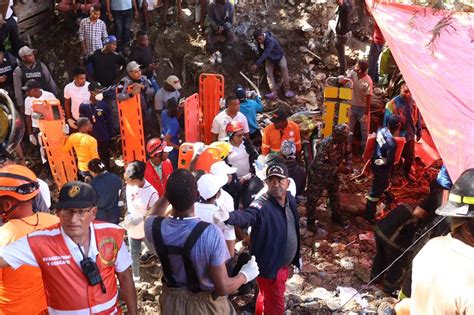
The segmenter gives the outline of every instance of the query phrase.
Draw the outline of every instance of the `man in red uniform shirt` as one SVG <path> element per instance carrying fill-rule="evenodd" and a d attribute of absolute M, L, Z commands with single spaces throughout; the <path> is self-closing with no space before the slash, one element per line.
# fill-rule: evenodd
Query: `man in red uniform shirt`
<path fill-rule="evenodd" d="M 145 174 L 145 178 L 157 191 L 159 196 L 162 196 L 164 193 L 167 180 L 169 176 L 173 171 L 173 167 L 171 162 L 168 158 L 168 154 L 173 148 L 167 145 L 166 141 L 164 141 L 158 138 L 152 138 L 147 144 L 146 148 L 149 159 L 146 164 Z"/>

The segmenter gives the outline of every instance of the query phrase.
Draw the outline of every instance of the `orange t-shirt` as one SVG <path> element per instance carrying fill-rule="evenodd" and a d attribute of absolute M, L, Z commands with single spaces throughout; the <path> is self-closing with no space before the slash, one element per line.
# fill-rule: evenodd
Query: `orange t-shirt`
<path fill-rule="evenodd" d="M 87 134 L 78 132 L 69 136 L 64 146 L 64 150 L 68 151 L 72 148 L 74 148 L 78 163 L 78 169 L 82 171 L 88 171 L 88 162 L 95 158 L 99 158 L 98 151 L 98 147 L 97 140 L 93 137 Z"/>
<path fill-rule="evenodd" d="M 293 141 L 295 144 L 297 152 L 301 152 L 301 142 L 300 131 L 299 127 L 296 123 L 292 121 L 288 121 L 287 127 L 283 130 L 277 129 L 274 124 L 269 125 L 264 129 L 263 133 L 262 144 L 261 149 L 262 155 L 267 155 L 270 153 L 279 153 L 280 151 L 281 145 L 284 140 Z"/>
<path fill-rule="evenodd" d="M 44 312 L 47 308 L 47 303 L 40 269 L 35 267 L 27 266 L 23 266 L 15 270 L 9 267 L 4 268 L 0 268 L 0 315 L 17 315 L 30 314 L 35 315 Z M 43 229 L 52 225 L 59 221 L 58 217 L 47 213 L 39 212 L 31 216 L 21 219 L 28 223 L 28 224 L 18 219 L 13 219 L 9 221 L 0 228 L 0 247 L 3 247 L 19 239 L 36 230 Z M 34 226 L 38 221 L 38 226 Z"/>

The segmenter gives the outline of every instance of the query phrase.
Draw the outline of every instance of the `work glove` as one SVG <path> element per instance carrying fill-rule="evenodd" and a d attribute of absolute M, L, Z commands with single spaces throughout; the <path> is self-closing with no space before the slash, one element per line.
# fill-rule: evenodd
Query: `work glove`
<path fill-rule="evenodd" d="M 38 144 L 38 142 L 36 138 L 32 133 L 30 136 L 29 134 L 29 139 L 30 143 L 34 145 L 35 146 L 39 145 Z"/>
<path fill-rule="evenodd" d="M 229 219 L 229 213 L 223 209 L 219 208 L 218 210 L 213 213 L 213 223 L 219 227 L 220 229 L 224 229 L 228 227 L 225 225 L 227 224 L 223 223 Z"/>
<path fill-rule="evenodd" d="M 195 155 L 199 155 L 203 153 L 204 152 L 206 148 L 204 143 L 200 142 L 197 142 L 193 144 L 193 150 Z"/>
<path fill-rule="evenodd" d="M 246 280 L 245 284 L 255 279 L 259 274 L 259 270 L 258 266 L 256 262 L 255 256 L 252 255 L 250 260 L 244 265 L 241 268 L 239 272 L 240 273 L 244 275 L 246 279 Z"/>
<path fill-rule="evenodd" d="M 219 103 L 219 105 L 220 109 L 224 109 L 226 105 L 225 103 L 226 103 L 224 98 L 220 98 Z"/>
<path fill-rule="evenodd" d="M 374 161 L 375 165 L 382 166 L 380 165 L 385 165 L 386 163 L 386 159 L 384 158 L 380 158 L 375 160 Z"/>

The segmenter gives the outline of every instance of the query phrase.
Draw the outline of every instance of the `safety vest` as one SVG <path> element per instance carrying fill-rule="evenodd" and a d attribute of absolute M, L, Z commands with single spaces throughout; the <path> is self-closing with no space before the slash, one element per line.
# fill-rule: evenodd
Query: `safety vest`
<path fill-rule="evenodd" d="M 120 227 L 111 223 L 95 222 L 93 223 L 97 246 L 99 253 L 96 262 L 106 289 L 106 293 L 102 292 L 101 284 L 90 286 L 80 267 L 75 261 L 71 254 L 61 233 L 59 223 L 46 229 L 29 234 L 28 241 L 32 251 L 41 270 L 46 291 L 49 309 L 50 313 L 55 313 L 59 314 L 74 311 L 81 314 L 121 314 L 121 310 L 117 305 L 118 300 L 117 283 L 115 272 L 115 263 L 118 252 L 123 242 L 124 230 Z"/>
<path fill-rule="evenodd" d="M 52 92 L 53 91 L 50 91 L 51 88 L 49 84 L 46 80 L 45 75 L 43 72 L 42 62 L 35 62 L 35 63 L 32 68 L 29 68 L 23 64 L 19 65 L 22 72 L 21 81 L 23 86 L 29 79 L 35 79 L 40 85 L 41 89 Z"/>

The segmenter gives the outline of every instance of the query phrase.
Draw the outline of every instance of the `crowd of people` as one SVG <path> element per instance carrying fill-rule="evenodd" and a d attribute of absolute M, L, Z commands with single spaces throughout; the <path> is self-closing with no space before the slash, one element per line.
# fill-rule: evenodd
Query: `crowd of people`
<path fill-rule="evenodd" d="M 72 79 L 61 93 L 46 65 L 36 60 L 34 48 L 14 44 L 11 52 L 2 52 L 6 79 L 0 84 L 14 99 L 18 110 L 24 117 L 29 144 L 20 144 L 35 149 L 26 153 L 41 157 L 46 169 L 54 156 L 45 155 L 35 101 L 62 101 L 65 125 L 69 127 L 62 150 L 74 152 L 78 169 L 77 180 L 64 184 L 54 205 L 48 185 L 26 166 L 22 150 L 16 150 L 16 157 L 2 151 L 0 155 L 0 314 L 114 314 L 126 307 L 128 314 L 138 314 L 136 284 L 144 281 L 141 267 L 150 263 L 162 266 L 162 288 L 158 291 L 160 311 L 164 314 L 237 314 L 229 296 L 254 290 L 254 300 L 248 305 L 255 314 L 285 314 L 285 282 L 291 273 L 302 269 L 300 229 L 306 228 L 320 238 L 328 238 L 316 209 L 328 199 L 334 229 L 345 229 L 355 221 L 343 212 L 340 199 L 341 171 L 361 154 L 354 148 L 358 135 L 362 151 L 368 151 L 373 181 L 362 216 L 374 229 L 376 248 L 371 274 L 388 296 L 397 296 L 403 301 L 397 305 L 400 314 L 410 309 L 412 314 L 470 314 L 474 312 L 474 275 L 471 268 L 474 255 L 474 169 L 467 169 L 453 184 L 444 165 L 430 186 L 430 194 L 416 205 L 398 204 L 386 216 L 380 217 L 381 199 L 388 208 L 393 201 L 389 187 L 401 184 L 395 170 L 398 163 L 403 169 L 402 181 L 410 185 L 416 181 L 412 173 L 416 142 L 422 138 L 422 119 L 408 86 L 403 84 L 398 95 L 385 105 L 383 124 L 374 127 L 371 117 L 371 97 L 378 78 L 375 62 L 385 41 L 376 25 L 369 61 L 360 59 L 352 70 L 346 70 L 344 46 L 351 38 L 351 1 L 338 0 L 338 18 L 329 28 L 327 37 L 333 32 L 340 65 L 340 83 L 351 82 L 352 98 L 348 124 L 335 125 L 330 135 L 317 142 L 315 158 L 305 166 L 300 128 L 282 106 L 273 111 L 267 125 L 261 129 L 256 116 L 264 110 L 263 98 L 239 84 L 211 123 L 212 143 L 193 143 L 191 160 L 185 161 L 182 154 L 184 124 L 181 85 L 178 76 L 170 75 L 160 84 L 156 79 L 157 64 L 146 29 L 150 23 L 148 12 L 155 6 L 146 0 L 62 1 L 56 7 L 81 41 L 83 66 L 74 69 Z M 260 53 L 250 70 L 265 65 L 269 89 L 264 101 L 293 97 L 284 50 L 274 35 L 258 28 L 252 35 Z M 129 162 L 120 171 L 113 161 L 120 148 L 116 148 L 120 122 L 116 103 L 139 98 L 143 123 L 146 159 Z M 231 48 L 236 39 L 233 33 L 234 7 L 229 1 L 217 0 L 200 6 L 207 14 L 207 47 L 212 63 L 222 63 L 222 52 Z M 144 30 L 137 32 L 126 59 L 122 53 L 130 38 L 133 18 L 142 14 Z M 281 92 L 274 78 L 275 65 L 279 65 L 283 83 Z M 415 251 L 404 253 L 421 234 L 424 239 Z M 305 203 L 307 220 L 301 220 L 297 205 Z M 211 162 L 201 160 L 207 152 L 217 152 Z M 108 29 L 112 21 L 115 29 L 113 36 Z M 163 3 L 166 18 L 169 0 Z M 178 0 L 178 19 L 182 5 Z"/>

